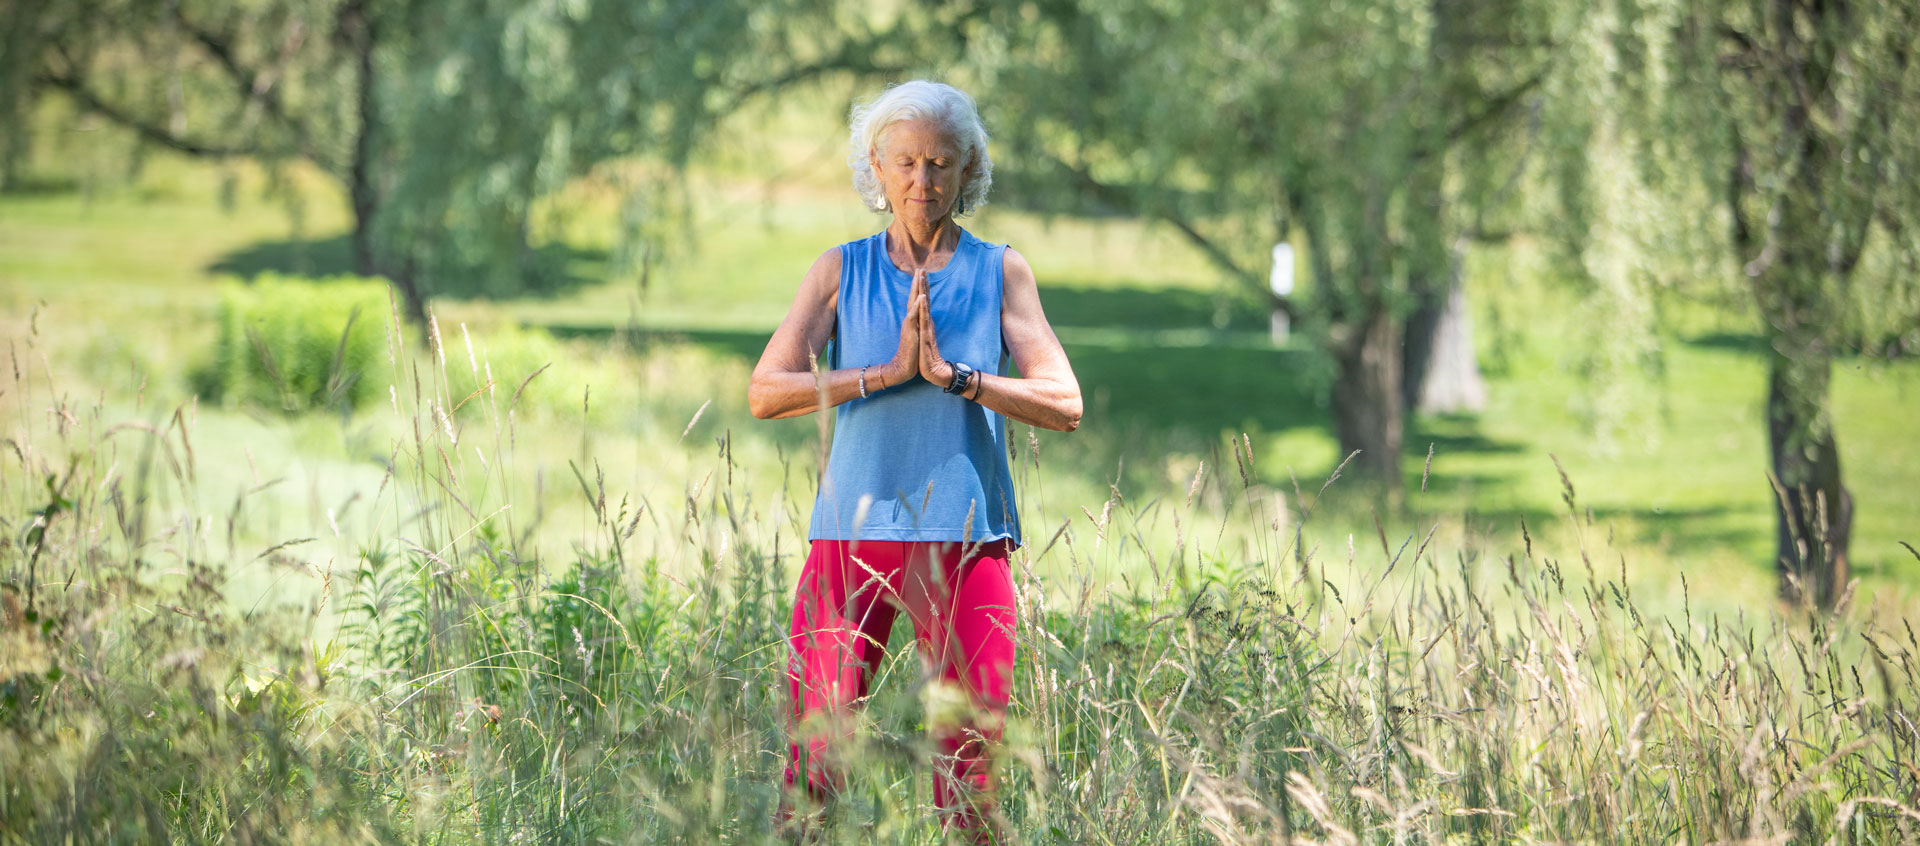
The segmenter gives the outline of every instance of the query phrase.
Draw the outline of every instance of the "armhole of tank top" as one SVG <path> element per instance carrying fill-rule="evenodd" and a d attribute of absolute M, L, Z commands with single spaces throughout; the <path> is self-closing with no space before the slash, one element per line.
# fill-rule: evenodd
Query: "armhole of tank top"
<path fill-rule="evenodd" d="M 834 295 L 834 326 L 830 332 L 826 346 L 827 354 L 823 356 L 829 369 L 841 369 L 839 354 L 841 346 L 838 335 L 839 327 L 844 323 L 842 309 L 846 301 L 845 297 L 848 287 L 847 283 L 855 247 L 859 242 L 846 242 L 839 246 L 841 265 Z"/>
<path fill-rule="evenodd" d="M 1001 350 L 999 375 L 1005 375 L 1012 355 L 1005 338 L 1003 321 L 1005 304 L 1004 273 L 1006 253 L 1011 244 L 999 244 L 992 250 L 993 277 L 996 281 L 1000 311 L 996 317 L 1001 343 Z"/>

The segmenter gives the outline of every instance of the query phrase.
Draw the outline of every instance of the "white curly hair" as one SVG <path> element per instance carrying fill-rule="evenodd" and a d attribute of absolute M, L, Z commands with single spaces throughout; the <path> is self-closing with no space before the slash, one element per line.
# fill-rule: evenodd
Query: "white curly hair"
<path fill-rule="evenodd" d="M 848 164 L 852 172 L 854 188 L 871 210 L 881 213 L 891 211 L 883 189 L 870 164 L 870 158 L 884 140 L 885 132 L 895 123 L 912 120 L 933 121 L 960 149 L 962 159 L 972 165 L 962 185 L 952 213 L 958 218 L 984 205 L 992 180 L 992 163 L 987 150 L 988 136 L 972 97 L 950 85 L 924 80 L 914 80 L 889 87 L 872 99 L 855 104 L 851 111 Z"/>

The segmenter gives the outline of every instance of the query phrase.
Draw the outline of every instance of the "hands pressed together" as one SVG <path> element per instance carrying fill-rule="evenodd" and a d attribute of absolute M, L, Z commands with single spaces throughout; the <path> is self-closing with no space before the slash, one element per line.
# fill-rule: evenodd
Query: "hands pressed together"
<path fill-rule="evenodd" d="M 951 383 L 955 374 L 954 366 L 940 355 L 929 305 L 929 291 L 926 271 L 922 269 L 914 272 L 909 304 L 901 325 L 899 346 L 894 357 L 878 369 L 883 389 L 901 384 L 918 375 L 944 390 Z"/>
<path fill-rule="evenodd" d="M 808 414 L 900 385 L 919 375 L 944 390 L 952 384 L 956 368 L 940 352 L 929 305 L 929 283 L 925 270 L 914 271 L 907 312 L 901 323 L 897 350 L 888 361 L 821 372 L 814 357 L 830 340 L 835 328 L 835 296 L 840 270 L 838 249 L 823 253 L 796 295 L 796 301 L 757 364 L 749 388 L 749 405 L 756 418 L 771 419 Z M 1060 431 L 1073 431 L 1080 423 L 1082 405 L 1079 386 L 1063 349 L 1044 317 L 1032 272 L 1024 258 L 1010 249 L 1006 253 L 1001 326 L 1004 343 L 1021 375 L 1016 378 L 997 375 L 996 368 L 978 367 L 963 396 L 1013 421 Z"/>

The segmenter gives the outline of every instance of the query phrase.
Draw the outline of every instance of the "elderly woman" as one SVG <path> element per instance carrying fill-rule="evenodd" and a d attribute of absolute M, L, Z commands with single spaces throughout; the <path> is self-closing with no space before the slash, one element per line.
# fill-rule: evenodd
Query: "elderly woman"
<path fill-rule="evenodd" d="M 756 418 L 782 418 L 837 407 L 831 454 L 822 474 L 810 526 L 811 549 L 798 584 L 790 638 L 789 690 L 793 733 L 786 783 L 825 800 L 840 786 L 843 762 L 835 758 L 849 711 L 863 702 L 898 612 L 906 612 L 931 680 L 963 691 L 973 708 L 959 721 L 930 720 L 938 754 L 933 791 L 946 825 L 989 837 L 990 759 L 1009 697 L 1015 646 L 1015 599 L 1008 556 L 1022 542 L 1008 460 L 1006 418 L 1064 432 L 1077 428 L 1083 407 L 1077 380 L 1044 314 L 1032 269 L 1018 251 L 978 239 L 955 222 L 984 202 L 993 174 L 986 133 L 970 96 L 944 84 L 916 80 L 893 87 L 852 111 L 850 164 L 855 187 L 872 210 L 892 215 L 884 231 L 829 249 L 814 262 L 752 375 L 748 398 Z M 1021 376 L 1004 375 L 1009 354 Z"/>

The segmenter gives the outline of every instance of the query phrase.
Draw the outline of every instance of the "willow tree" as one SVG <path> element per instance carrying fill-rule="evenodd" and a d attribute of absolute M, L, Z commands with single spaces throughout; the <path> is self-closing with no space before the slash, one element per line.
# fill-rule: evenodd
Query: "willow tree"
<path fill-rule="evenodd" d="M 833 20 L 838 5 L 824 0 L 673 0 L 523 4 L 506 0 L 180 0 L 163 4 L 134 0 L 6 1 L 8 20 L 0 77 L 11 82 L 0 108 L 11 117 L 6 159 L 14 162 L 34 96 L 57 91 L 81 110 L 126 128 L 146 143 L 195 157 L 307 162 L 339 183 L 350 205 L 354 270 L 392 280 L 414 318 L 423 318 L 427 299 L 451 274 L 481 271 L 487 278 L 461 282 L 496 294 L 516 290 L 539 270 L 531 260 L 537 203 L 566 183 L 613 159 L 640 158 L 650 174 L 672 173 L 725 113 L 750 96 L 837 70 L 879 70 L 853 40 L 876 35 Z M 630 212 L 626 232 L 642 236 L 645 224 Z"/>
<path fill-rule="evenodd" d="M 1671 57 L 1664 83 L 1647 92 L 1658 102 L 1647 135 L 1663 139 L 1673 158 L 1654 162 L 1698 179 L 1720 197 L 1734 270 L 1760 318 L 1768 368 L 1766 423 L 1770 457 L 1766 483 L 1775 506 L 1778 567 L 1783 595 L 1831 606 L 1849 579 L 1849 545 L 1855 502 L 1844 482 L 1831 399 L 1831 378 L 1836 355 L 1886 348 L 1882 341 L 1920 327 L 1913 305 L 1920 234 L 1920 72 L 1912 61 L 1920 36 L 1920 5 L 1908 0 L 1712 0 L 1639 12 L 1657 23 L 1654 46 Z"/>
<path fill-rule="evenodd" d="M 1333 363 L 1329 399 L 1342 452 L 1360 452 L 1352 466 L 1398 490 L 1408 391 L 1403 372 L 1407 317 L 1449 291 L 1456 248 L 1474 233 L 1477 208 L 1497 198 L 1524 122 L 1515 118 L 1550 69 L 1548 17 L 1524 0 L 1471 5 L 1373 0 L 1252 4 L 1216 0 L 1146 4 L 1086 0 L 995 7 L 975 34 L 1000 140 L 1013 148 L 1008 160 L 1034 163 L 1025 176 L 1036 194 L 1066 194 L 1167 221 L 1230 276 L 1286 313 Z M 1299 297 L 1270 294 L 1263 262 L 1275 241 L 1302 239 L 1312 272 Z"/>

